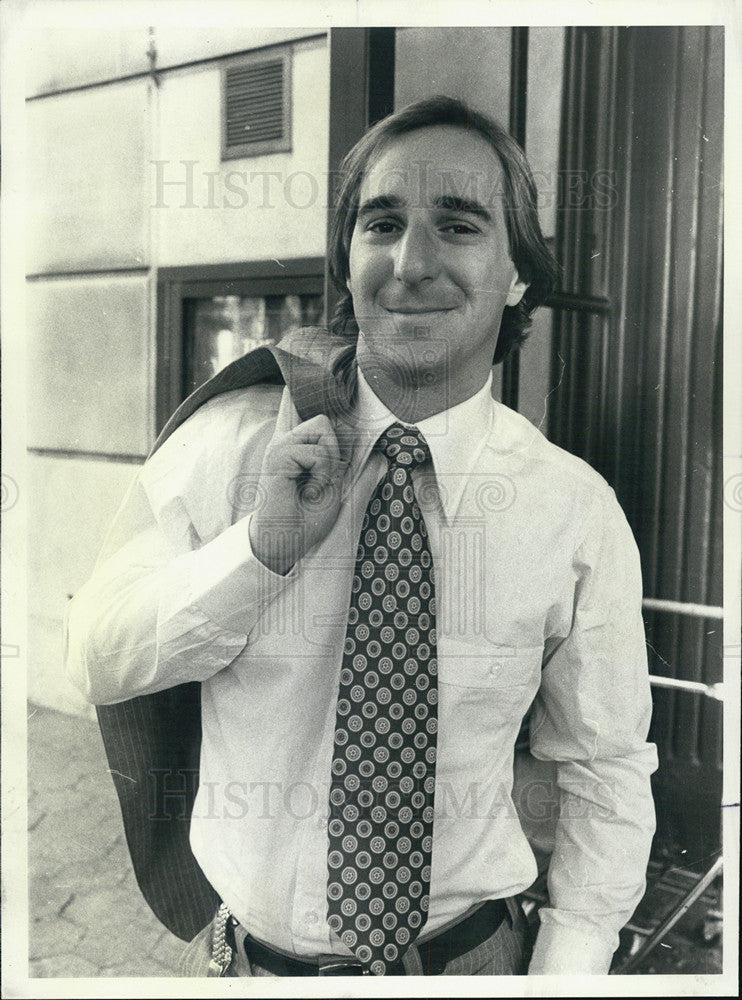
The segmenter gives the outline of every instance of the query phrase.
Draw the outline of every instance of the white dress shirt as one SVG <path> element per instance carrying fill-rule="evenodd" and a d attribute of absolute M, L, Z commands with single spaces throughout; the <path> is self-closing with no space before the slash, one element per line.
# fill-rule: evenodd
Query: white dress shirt
<path fill-rule="evenodd" d="M 622 927 L 641 898 L 654 821 L 649 776 L 656 767 L 656 750 L 646 739 L 651 709 L 642 619 L 639 559 L 634 540 L 612 490 L 591 467 L 548 442 L 527 420 L 492 399 L 489 383 L 460 405 L 416 423 L 431 448 L 432 466 L 414 472 L 416 494 L 426 520 L 436 574 L 439 719 L 430 909 L 421 939 L 450 923 L 481 901 L 522 892 L 536 879 L 536 863 L 511 801 L 514 745 L 523 715 L 532 703 L 531 752 L 538 759 L 556 761 L 561 810 L 549 875 L 550 906 L 544 909 L 530 973 L 606 973 Z M 258 938 L 294 954 L 349 953 L 326 927 L 327 806 L 338 688 L 355 551 L 366 505 L 387 463 L 372 447 L 379 434 L 395 419 L 361 376 L 353 427 L 337 428 L 353 445 L 339 516 L 329 535 L 283 576 L 273 574 L 251 553 L 248 512 L 261 502 L 260 461 L 272 434 L 295 426 L 299 419 L 287 393 L 271 385 L 235 390 L 210 401 L 178 429 L 143 467 L 116 522 L 94 576 L 72 601 L 68 621 L 68 666 L 75 683 L 93 703 L 112 703 L 195 679 L 202 682 L 201 782 L 191 824 L 191 847 L 206 876 L 243 925 Z"/>

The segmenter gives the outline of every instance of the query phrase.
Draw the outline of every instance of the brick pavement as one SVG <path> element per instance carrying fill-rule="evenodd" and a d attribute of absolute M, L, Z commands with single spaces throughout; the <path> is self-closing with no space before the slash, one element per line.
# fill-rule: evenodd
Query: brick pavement
<path fill-rule="evenodd" d="M 148 908 L 137 887 L 124 838 L 123 826 L 97 723 L 31 705 L 29 709 L 28 733 L 29 755 L 29 976 L 34 977 L 165 977 L 175 975 L 176 963 L 184 945 L 161 925 Z M 677 927 L 637 970 L 637 974 L 678 973 L 721 973 L 721 947 L 704 947 L 696 934 L 704 915 L 699 902 Z"/>

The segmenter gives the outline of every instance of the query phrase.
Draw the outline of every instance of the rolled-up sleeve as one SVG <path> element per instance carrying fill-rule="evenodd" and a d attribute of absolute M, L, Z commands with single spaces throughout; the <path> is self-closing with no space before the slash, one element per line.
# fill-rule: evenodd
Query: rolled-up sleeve
<path fill-rule="evenodd" d="M 541 924 L 528 974 L 605 974 L 618 943 L 618 934 L 641 899 L 655 821 L 650 778 L 657 765 L 656 747 L 646 741 L 652 709 L 641 607 L 642 589 L 638 551 L 628 524 L 612 492 L 607 489 L 596 497 L 587 515 L 573 562 L 574 610 L 570 634 L 554 646 L 544 666 L 541 686 L 533 707 L 530 750 L 536 758 L 556 761 L 560 806 L 555 845 L 548 874 L 549 905 L 541 910 Z"/>

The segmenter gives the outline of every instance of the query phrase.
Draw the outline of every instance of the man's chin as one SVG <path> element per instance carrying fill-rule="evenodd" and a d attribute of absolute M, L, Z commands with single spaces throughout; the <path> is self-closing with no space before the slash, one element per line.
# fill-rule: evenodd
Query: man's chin
<path fill-rule="evenodd" d="M 450 374 L 449 357 L 450 345 L 446 339 L 435 335 L 432 331 L 420 329 L 416 335 L 400 337 L 398 333 L 369 336 L 361 334 L 358 347 L 358 358 L 367 380 L 370 375 L 398 384 L 417 387 L 447 380 Z"/>

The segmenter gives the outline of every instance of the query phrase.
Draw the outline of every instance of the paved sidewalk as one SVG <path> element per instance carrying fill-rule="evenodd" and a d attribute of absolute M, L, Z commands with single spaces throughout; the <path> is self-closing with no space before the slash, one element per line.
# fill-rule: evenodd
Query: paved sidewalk
<path fill-rule="evenodd" d="M 183 944 L 162 926 L 149 909 L 137 887 L 125 841 L 119 809 L 97 723 L 29 705 L 28 737 L 29 751 L 29 973 L 30 977 L 173 976 Z"/>
<path fill-rule="evenodd" d="M 97 723 L 30 705 L 28 726 L 29 766 L 29 881 L 30 885 L 29 972 L 30 977 L 173 977 L 183 944 L 161 925 L 146 905 L 137 886 L 125 842 L 119 809 Z M 700 900 L 662 944 L 636 969 L 637 974 L 675 973 L 721 973 L 721 947 L 704 947 L 697 933 L 705 912 Z"/>

